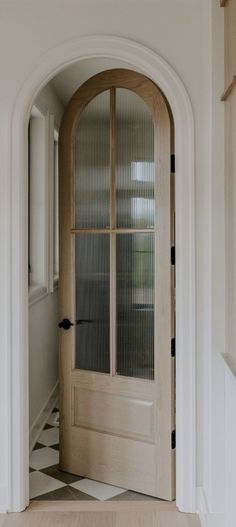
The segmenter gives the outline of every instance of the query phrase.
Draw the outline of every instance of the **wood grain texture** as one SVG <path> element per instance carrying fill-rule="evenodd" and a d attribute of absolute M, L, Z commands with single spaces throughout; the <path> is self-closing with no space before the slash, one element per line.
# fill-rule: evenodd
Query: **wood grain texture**
<path fill-rule="evenodd" d="M 235 31 L 236 25 L 236 4 L 235 0 L 228 0 L 226 8 L 224 11 L 225 39 L 225 86 L 229 86 L 233 78 L 236 73 L 236 29 Z"/>
<path fill-rule="evenodd" d="M 134 510 L 164 512 L 179 512 L 174 501 L 170 502 L 161 500 L 145 501 L 105 501 L 77 501 L 79 500 L 71 501 L 36 501 L 31 501 L 27 511 L 42 511 L 51 512 L 68 511 L 72 512 L 81 511 L 96 511 L 100 512 L 109 511 L 130 511 Z"/>
<path fill-rule="evenodd" d="M 154 442 L 154 405 L 153 401 L 139 399 L 111 393 L 103 392 L 99 390 L 83 389 L 77 386 L 74 394 L 75 407 L 74 418 L 74 426 L 77 426 L 126 438 L 132 438 L 137 441 Z"/>
<path fill-rule="evenodd" d="M 99 503 L 96 507 L 97 510 L 91 510 L 87 503 L 85 511 L 72 511 L 65 508 L 56 512 L 49 507 L 42 511 L 45 504 L 41 503 L 41 509 L 32 511 L 32 506 L 28 511 L 21 513 L 14 513 L 6 515 L 1 526 L 2 527 L 98 527 L 200 527 L 199 519 L 196 515 L 186 514 L 182 514 L 178 512 L 164 512 L 157 509 L 153 509 L 150 505 L 135 509 L 131 507 L 124 509 L 122 505 L 114 510 L 107 510 Z"/>
<path fill-rule="evenodd" d="M 235 346 L 236 332 L 236 326 L 235 322 L 236 312 L 236 277 L 235 273 L 236 263 L 236 201 L 236 180 L 235 176 L 236 172 L 236 90 L 234 89 L 224 105 L 225 109 L 225 209 L 226 219 L 225 217 L 226 229 L 226 351 L 227 355 L 232 357 L 232 364 L 236 362 L 236 350 Z"/>
<path fill-rule="evenodd" d="M 222 95 L 221 99 L 222 101 L 226 101 L 230 95 L 234 88 L 236 84 L 236 75 L 234 75 L 233 78 L 228 87 L 227 87 Z"/>
<path fill-rule="evenodd" d="M 74 182 L 74 152 L 76 131 L 82 111 L 93 98 L 105 90 L 111 90 L 111 108 L 114 115 L 115 103 L 114 88 L 127 88 L 141 97 L 150 110 L 154 124 L 156 175 L 155 181 L 156 213 L 158 220 L 158 228 L 155 234 L 155 296 L 156 300 L 155 319 L 156 336 L 155 351 L 155 382 L 145 381 L 138 379 L 121 379 L 114 375 L 115 369 L 113 356 L 112 376 L 74 370 L 73 352 L 75 341 L 75 330 L 60 331 L 60 401 L 61 407 L 60 440 L 61 444 L 60 461 L 62 469 L 148 494 L 171 500 L 175 495 L 174 461 L 175 453 L 171 448 L 171 433 L 174 426 L 174 390 L 173 363 L 170 352 L 170 345 L 172 333 L 171 277 L 170 258 L 171 234 L 171 218 L 170 214 L 171 198 L 170 171 L 170 120 L 166 102 L 157 86 L 143 75 L 127 70 L 118 69 L 100 73 L 89 80 L 75 93 L 68 105 L 61 126 L 59 138 L 60 220 L 60 319 L 65 318 L 75 319 L 74 251 Z M 76 406 L 72 396 L 72 386 L 92 390 L 99 390 L 118 394 L 126 398 L 130 392 L 137 399 L 143 397 L 156 407 L 154 422 L 154 445 L 141 442 L 137 440 L 125 439 L 115 435 L 102 434 L 95 430 L 86 430 L 73 425 Z M 113 114 L 111 118 L 111 142 L 110 169 L 113 173 L 116 154 L 114 145 L 115 141 L 115 119 Z M 114 183 L 111 187 L 111 199 L 114 200 Z M 111 229 L 115 227 L 115 220 L 113 216 Z"/>

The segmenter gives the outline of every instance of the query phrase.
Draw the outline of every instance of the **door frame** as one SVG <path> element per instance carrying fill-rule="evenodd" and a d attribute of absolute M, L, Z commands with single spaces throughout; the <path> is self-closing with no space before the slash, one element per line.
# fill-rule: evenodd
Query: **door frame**
<path fill-rule="evenodd" d="M 11 235 L 11 250 L 8 280 L 10 285 L 8 313 L 12 320 L 7 323 L 5 338 L 8 344 L 7 371 L 8 394 L 6 414 L 9 441 L 8 462 L 8 487 L 6 491 L 6 510 L 11 511 L 22 511 L 28 504 L 28 490 L 29 480 L 28 469 L 29 435 L 28 412 L 29 397 L 28 392 L 28 289 L 27 263 L 28 233 L 27 203 L 28 195 L 27 172 L 27 127 L 31 108 L 38 93 L 57 73 L 74 62 L 97 57 L 123 61 L 131 69 L 141 72 L 155 82 L 162 91 L 169 103 L 174 118 L 176 167 L 175 181 L 176 219 L 176 410 L 177 443 L 176 460 L 176 500 L 178 508 L 184 512 L 196 512 L 196 385 L 195 328 L 196 324 L 195 307 L 195 188 L 194 165 L 194 123 L 192 107 L 189 96 L 183 83 L 172 67 L 156 53 L 134 41 L 118 37 L 97 35 L 85 37 L 81 37 L 51 48 L 34 65 L 28 75 L 14 102 L 11 117 L 11 130 L 9 147 L 11 191 L 10 217 Z"/>

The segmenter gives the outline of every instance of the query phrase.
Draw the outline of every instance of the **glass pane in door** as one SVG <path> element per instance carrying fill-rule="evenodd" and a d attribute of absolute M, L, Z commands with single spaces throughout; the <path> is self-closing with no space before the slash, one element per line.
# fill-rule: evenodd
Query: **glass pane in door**
<path fill-rule="evenodd" d="M 154 234 L 150 233 L 137 233 L 133 234 L 117 234 L 116 264 L 117 266 L 117 374 L 126 376 L 150 379 L 154 379 Z"/>
<path fill-rule="evenodd" d="M 82 113 L 79 121 L 76 135 L 75 154 L 75 228 L 105 228 L 109 227 L 109 187 L 110 153 L 109 149 L 110 119 L 110 92 L 107 90 L 97 96 L 90 102 Z"/>
<path fill-rule="evenodd" d="M 106 373 L 110 372 L 109 343 L 109 235 L 104 234 L 77 234 L 75 242 L 75 261 L 76 283 L 76 317 L 77 321 L 76 332 L 76 346 L 75 367 L 80 369 Z"/>
<path fill-rule="evenodd" d="M 117 143 L 116 176 L 117 223 L 117 227 L 136 228 L 150 228 L 154 227 L 154 178 L 155 174 L 154 153 L 154 128 L 152 118 L 148 108 L 144 101 L 136 94 L 126 89 L 116 89 L 116 96 Z"/>

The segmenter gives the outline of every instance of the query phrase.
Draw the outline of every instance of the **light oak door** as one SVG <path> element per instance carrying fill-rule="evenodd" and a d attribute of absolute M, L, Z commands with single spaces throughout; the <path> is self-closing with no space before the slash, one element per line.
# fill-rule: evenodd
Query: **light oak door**
<path fill-rule="evenodd" d="M 174 499 L 175 487 L 173 436 L 174 425 L 174 367 L 171 355 L 171 340 L 174 332 L 171 263 L 170 119 L 166 102 L 157 86 L 143 75 L 127 70 L 110 70 L 92 77 L 74 94 L 65 112 L 59 135 L 60 209 L 60 457 L 61 468 L 69 472 L 146 494 L 169 500 Z"/>

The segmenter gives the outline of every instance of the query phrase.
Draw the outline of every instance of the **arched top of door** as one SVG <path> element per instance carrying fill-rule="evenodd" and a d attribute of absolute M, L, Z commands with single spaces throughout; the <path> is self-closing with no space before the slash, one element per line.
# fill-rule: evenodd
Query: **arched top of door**
<path fill-rule="evenodd" d="M 143 74 L 127 69 L 113 69 L 101 72 L 88 79 L 74 94 L 70 100 L 65 111 L 60 129 L 60 140 L 72 141 L 75 133 L 80 115 L 91 100 L 101 93 L 109 89 L 122 88 L 132 91 L 142 98 L 148 107 L 152 116 L 155 127 L 159 125 L 169 130 L 170 124 L 170 117 L 168 104 L 160 89 L 156 85 L 156 84 Z"/>

